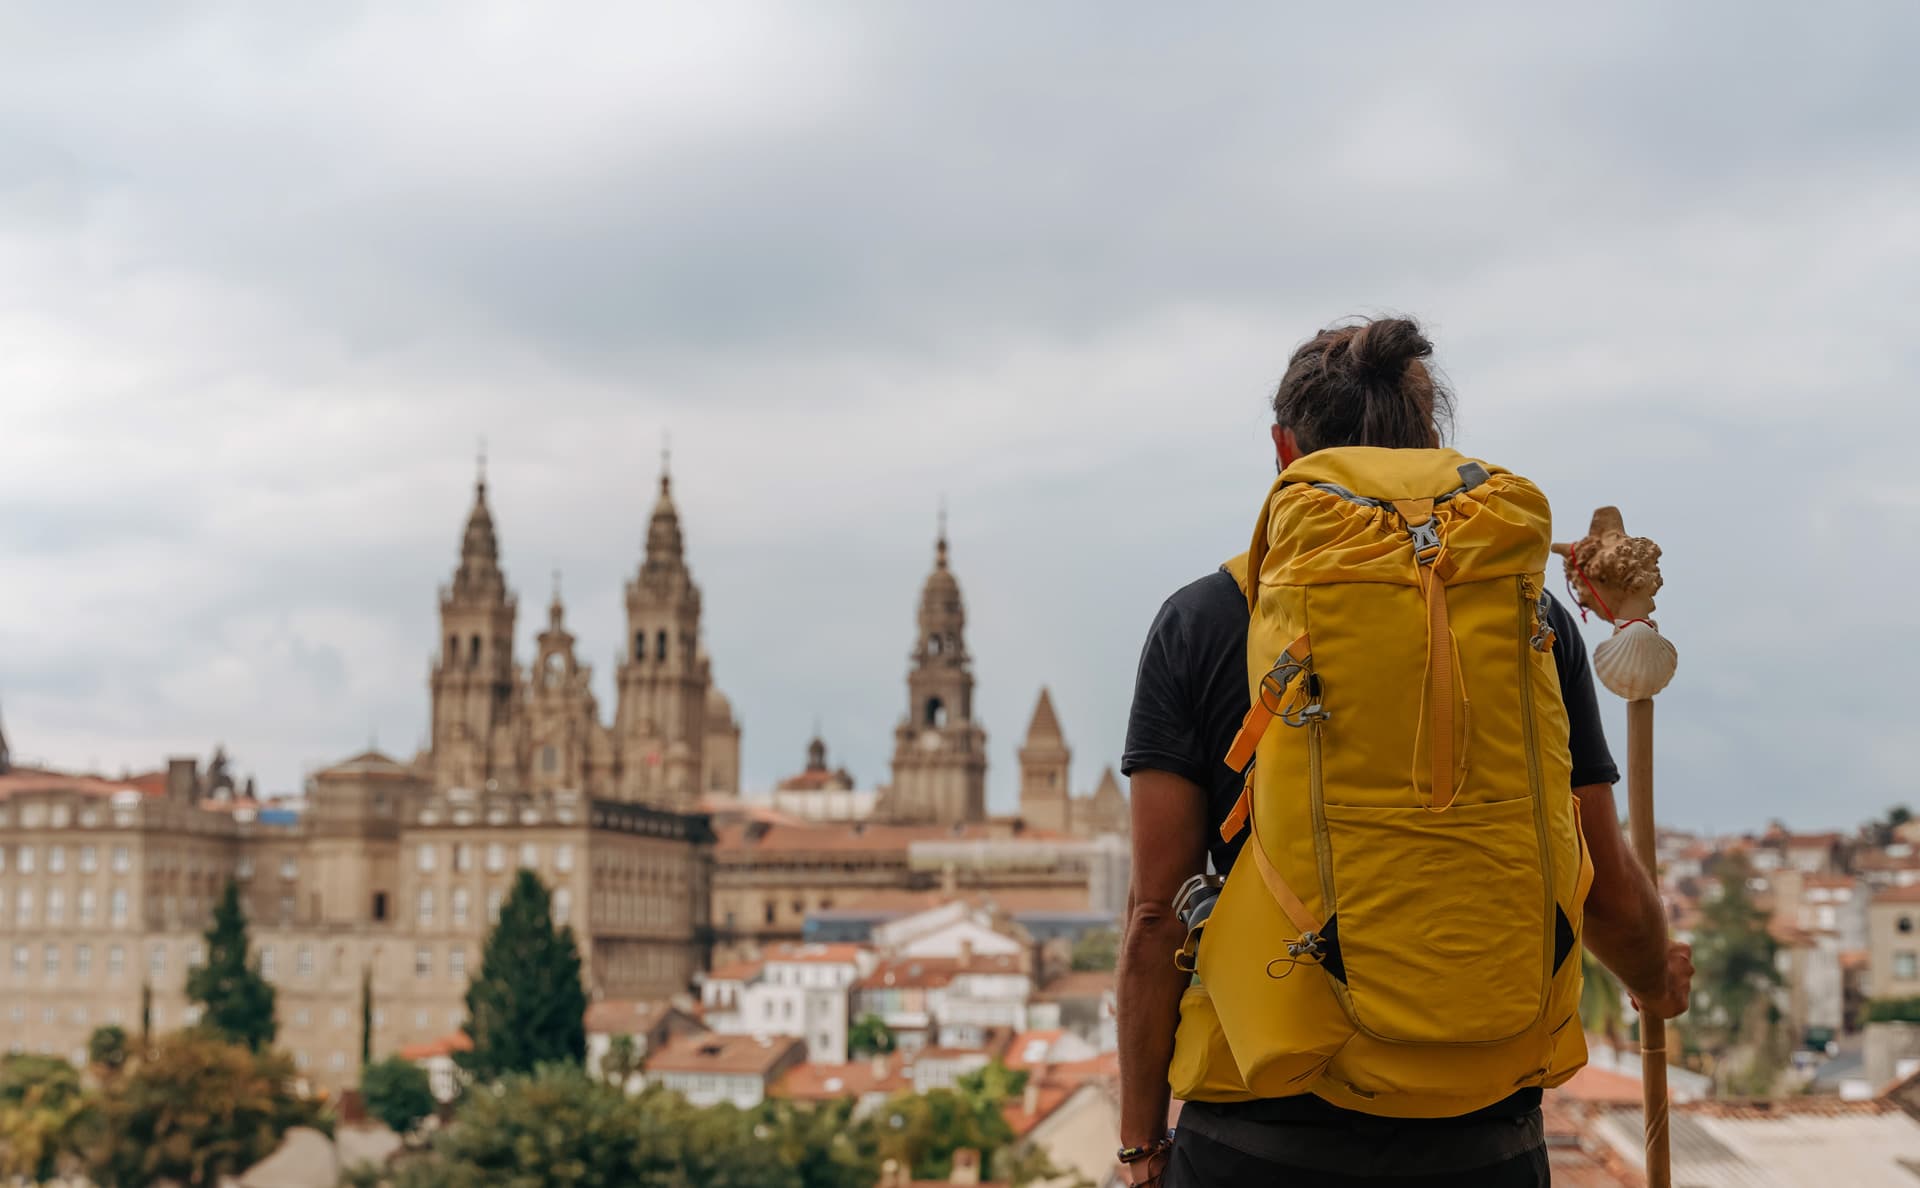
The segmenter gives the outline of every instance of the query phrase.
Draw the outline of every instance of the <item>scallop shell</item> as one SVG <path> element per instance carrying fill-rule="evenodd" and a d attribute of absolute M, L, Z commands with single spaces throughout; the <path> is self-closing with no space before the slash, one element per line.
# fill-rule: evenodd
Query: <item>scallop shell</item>
<path fill-rule="evenodd" d="M 1677 649 L 1651 625 L 1642 621 L 1633 621 L 1617 629 L 1615 634 L 1594 648 L 1593 669 L 1599 679 L 1610 691 L 1630 701 L 1650 698 L 1666 687 L 1677 669 Z"/>

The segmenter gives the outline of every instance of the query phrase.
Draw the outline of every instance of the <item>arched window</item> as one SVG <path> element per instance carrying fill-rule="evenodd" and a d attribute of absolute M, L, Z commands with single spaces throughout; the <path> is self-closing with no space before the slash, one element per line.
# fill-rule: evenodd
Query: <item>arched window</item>
<path fill-rule="evenodd" d="M 933 655 L 939 655 L 943 649 L 943 641 L 942 637 L 938 635 L 929 637 L 928 648 L 929 653 Z"/>
<path fill-rule="evenodd" d="M 460 650 L 457 634 L 450 634 L 447 641 L 446 658 L 449 664 L 457 663 Z"/>
<path fill-rule="evenodd" d="M 645 638 L 644 632 L 636 632 L 634 639 L 633 657 L 637 661 L 646 659 Z"/>
<path fill-rule="evenodd" d="M 932 727 L 942 727 L 946 725 L 947 717 L 946 708 L 940 699 L 936 697 L 928 699 L 925 712 L 925 725 Z"/>
<path fill-rule="evenodd" d="M 657 633 L 656 638 L 657 660 L 666 661 L 668 652 L 668 635 L 666 631 L 662 630 Z"/>
<path fill-rule="evenodd" d="M 476 666 L 480 663 L 481 651 L 481 642 L 479 634 L 475 634 L 470 639 L 469 666 Z"/>

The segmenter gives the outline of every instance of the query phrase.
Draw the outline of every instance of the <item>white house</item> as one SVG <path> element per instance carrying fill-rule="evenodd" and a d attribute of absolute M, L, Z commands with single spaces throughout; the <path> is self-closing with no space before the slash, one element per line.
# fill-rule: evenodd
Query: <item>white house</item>
<path fill-rule="evenodd" d="M 964 954 L 1026 956 L 1031 948 L 1027 938 L 1015 926 L 997 919 L 984 908 L 962 901 L 956 901 L 875 926 L 871 934 L 872 945 L 888 957 L 959 959 Z"/>
<path fill-rule="evenodd" d="M 854 983 L 874 966 L 872 955 L 860 946 L 849 944 L 783 944 L 770 947 L 760 960 L 734 963 L 702 978 L 701 992 L 708 1027 L 721 1034 L 800 1036 L 806 1040 L 810 1062 L 835 1065 L 847 1061 L 851 994 Z"/>

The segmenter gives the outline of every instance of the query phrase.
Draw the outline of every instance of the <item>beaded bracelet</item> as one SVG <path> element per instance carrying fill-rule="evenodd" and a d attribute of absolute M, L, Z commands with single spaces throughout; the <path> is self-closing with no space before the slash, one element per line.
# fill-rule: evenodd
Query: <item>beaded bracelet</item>
<path fill-rule="evenodd" d="M 1150 1159 L 1170 1149 L 1175 1141 L 1171 1130 L 1154 1142 L 1146 1145 L 1121 1148 L 1117 1153 L 1117 1159 L 1122 1164 L 1132 1164 Z"/>

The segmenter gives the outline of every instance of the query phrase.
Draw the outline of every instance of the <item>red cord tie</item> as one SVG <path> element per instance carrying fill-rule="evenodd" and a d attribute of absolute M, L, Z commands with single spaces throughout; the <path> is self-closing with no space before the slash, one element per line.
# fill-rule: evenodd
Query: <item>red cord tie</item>
<path fill-rule="evenodd" d="M 1572 571 L 1578 575 L 1606 620 L 1619 628 L 1632 623 L 1642 623 L 1653 627 L 1651 620 L 1644 618 L 1617 620 L 1580 563 L 1576 544 L 1568 547 L 1568 558 Z M 1580 612 L 1582 621 L 1586 622 L 1588 615 L 1587 605 L 1576 595 L 1570 578 L 1567 583 L 1568 594 Z"/>

